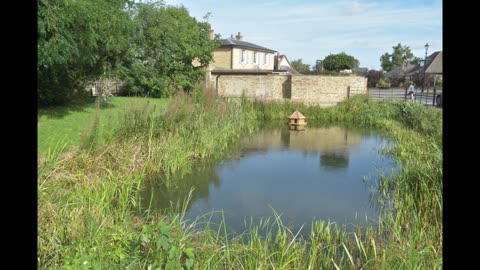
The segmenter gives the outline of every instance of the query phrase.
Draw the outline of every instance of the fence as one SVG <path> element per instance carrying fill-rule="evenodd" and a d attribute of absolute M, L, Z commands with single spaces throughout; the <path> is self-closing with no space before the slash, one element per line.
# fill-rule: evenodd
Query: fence
<path fill-rule="evenodd" d="M 394 101 L 411 100 L 411 97 L 407 95 L 406 89 L 400 88 L 383 89 L 373 88 L 369 88 L 368 93 L 374 100 L 389 101 Z M 437 95 L 441 93 L 443 90 L 425 89 L 422 94 L 421 89 L 417 89 L 415 95 L 415 102 L 427 106 L 436 106 L 436 99 Z"/>
<path fill-rule="evenodd" d="M 121 93 L 124 89 L 123 88 L 123 83 L 119 81 L 115 81 L 112 80 L 108 81 L 96 81 L 92 83 L 91 84 L 87 89 L 91 91 L 92 96 L 97 96 L 98 92 L 97 89 L 102 89 L 100 88 L 106 87 L 109 92 L 113 95 L 117 95 Z"/>

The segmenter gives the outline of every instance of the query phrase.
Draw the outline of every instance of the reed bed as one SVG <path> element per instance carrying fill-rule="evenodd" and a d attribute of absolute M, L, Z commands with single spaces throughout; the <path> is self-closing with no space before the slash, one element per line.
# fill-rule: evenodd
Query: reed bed
<path fill-rule="evenodd" d="M 265 103 L 242 99 L 238 102 L 226 102 L 207 92 L 197 91 L 191 96 L 180 94 L 170 100 L 164 112 L 159 112 L 151 103 L 131 104 L 127 112 L 119 116 L 120 123 L 106 143 L 99 139 L 93 128 L 86 130 L 81 148 L 61 154 L 62 142 L 38 163 L 38 265 L 40 269 L 337 269 L 442 269 L 442 127 L 441 110 L 425 108 L 420 105 L 409 103 L 374 102 L 366 96 L 357 96 L 334 107 L 322 108 L 291 103 Z M 183 218 L 189 198 L 179 198 L 178 204 L 160 214 L 147 211 L 136 215 L 139 204 L 138 190 L 150 175 L 163 174 L 168 183 L 169 175 L 187 173 L 192 167 L 192 161 L 219 158 L 242 135 L 256 130 L 262 121 L 284 119 L 295 110 L 299 110 L 312 121 L 349 124 L 377 128 L 395 142 L 394 146 L 385 150 L 385 154 L 393 155 L 402 169 L 400 173 L 383 178 L 376 187 L 379 203 L 383 203 L 385 211 L 380 218 L 353 232 L 324 220 L 313 221 L 307 238 L 299 231 L 293 231 L 282 222 L 281 214 L 272 209 L 275 218 L 265 218 L 259 222 L 245 221 L 245 232 L 234 236 L 228 232 L 224 217 L 219 224 L 197 229 L 200 220 L 187 224 Z"/>

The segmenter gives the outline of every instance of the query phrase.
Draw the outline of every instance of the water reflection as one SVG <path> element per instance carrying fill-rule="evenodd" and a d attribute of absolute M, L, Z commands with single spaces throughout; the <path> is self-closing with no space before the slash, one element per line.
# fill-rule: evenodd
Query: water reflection
<path fill-rule="evenodd" d="M 366 215 L 370 218 L 375 218 L 380 211 L 369 203 L 369 186 L 362 180 L 364 176 L 375 174 L 376 168 L 381 167 L 389 171 L 393 165 L 393 160 L 380 156 L 379 151 L 387 141 L 374 133 L 340 127 L 309 127 L 302 131 L 290 131 L 286 125 L 279 127 L 268 127 L 244 138 L 240 144 L 240 149 L 232 150 L 231 158 L 219 163 L 205 163 L 201 166 L 196 166 L 192 172 L 186 175 L 168 180 L 172 184 L 168 187 L 161 181 L 148 181 L 142 193 L 142 207 L 147 209 L 151 202 L 151 209 L 165 209 L 184 199 L 194 187 L 187 209 L 186 217 L 192 220 L 201 215 L 216 210 L 224 210 L 227 218 L 227 226 L 236 231 L 243 231 L 243 220 L 251 217 L 255 220 L 272 215 L 272 208 L 281 214 L 285 223 L 295 229 L 304 224 L 308 224 L 314 219 L 323 219 L 342 223 L 353 222 L 355 216 L 362 218 Z"/>
<path fill-rule="evenodd" d="M 332 153 L 326 152 L 328 153 L 320 154 L 320 166 L 326 169 L 327 170 L 344 170 L 349 167 L 348 166 L 349 162 L 348 153 L 343 152 L 341 153 L 332 152 Z"/>
<path fill-rule="evenodd" d="M 142 200 L 141 199 L 142 208 L 145 209 L 150 205 L 152 209 L 158 210 L 176 206 L 178 203 L 182 203 L 188 196 L 191 188 L 195 188 L 194 189 L 186 207 L 187 211 L 193 202 L 202 199 L 208 201 L 210 186 L 217 188 L 221 186 L 221 180 L 217 174 L 215 169 L 215 165 L 206 163 L 194 167 L 192 172 L 182 177 L 174 177 L 169 179 L 167 185 L 166 181 L 152 178 L 146 180 L 141 194 Z"/>

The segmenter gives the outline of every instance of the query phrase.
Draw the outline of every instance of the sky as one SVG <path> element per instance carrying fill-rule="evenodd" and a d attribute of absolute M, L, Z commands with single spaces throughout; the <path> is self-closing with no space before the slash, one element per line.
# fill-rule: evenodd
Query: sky
<path fill-rule="evenodd" d="M 328 55 L 344 52 L 358 59 L 362 68 L 381 70 L 380 56 L 386 52 L 393 53 L 392 47 L 399 43 L 409 46 L 414 55 L 423 59 L 425 55 L 425 43 L 429 44 L 428 54 L 442 50 L 442 0 L 436 0 L 290 0 L 267 1 L 249 0 L 233 1 L 215 0 L 166 0 L 164 4 L 176 6 L 182 5 L 189 11 L 190 15 L 200 21 L 205 21 L 204 16 L 209 13 L 208 21 L 216 34 L 220 34 L 223 39 L 241 32 L 244 40 L 277 51 L 281 54 L 285 54 L 290 61 L 299 59 L 313 67 L 317 59 L 323 60 Z"/>

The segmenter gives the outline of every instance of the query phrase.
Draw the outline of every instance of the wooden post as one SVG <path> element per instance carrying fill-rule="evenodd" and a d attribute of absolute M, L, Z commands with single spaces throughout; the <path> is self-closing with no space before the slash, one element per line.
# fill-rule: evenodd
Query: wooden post
<path fill-rule="evenodd" d="M 351 98 L 350 97 L 350 86 L 348 86 L 347 89 L 347 99 Z"/>
<path fill-rule="evenodd" d="M 216 93 L 217 97 L 219 93 L 218 90 L 218 83 L 219 77 L 222 75 L 217 75 L 216 78 Z"/>

